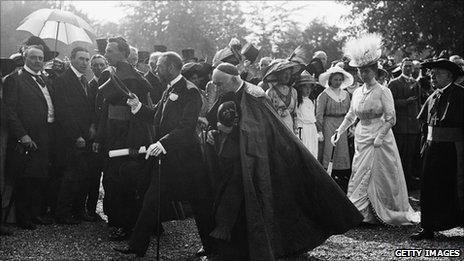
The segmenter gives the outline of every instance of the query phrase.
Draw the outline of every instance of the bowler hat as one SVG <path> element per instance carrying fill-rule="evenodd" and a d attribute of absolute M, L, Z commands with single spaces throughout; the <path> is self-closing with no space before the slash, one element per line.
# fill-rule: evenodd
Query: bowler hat
<path fill-rule="evenodd" d="M 154 52 L 165 52 L 167 51 L 167 47 L 164 45 L 154 45 Z"/>
<path fill-rule="evenodd" d="M 188 49 L 184 49 L 181 51 L 183 60 L 185 61 L 189 61 L 190 60 L 195 59 L 195 53 L 194 49 L 190 48 L 186 48 Z"/>
<path fill-rule="evenodd" d="M 440 59 L 432 61 L 421 63 L 422 67 L 427 69 L 438 68 L 444 69 L 449 71 L 453 74 L 453 78 L 457 79 L 456 78 L 464 75 L 464 71 L 456 64 L 444 58 L 440 58 Z"/>

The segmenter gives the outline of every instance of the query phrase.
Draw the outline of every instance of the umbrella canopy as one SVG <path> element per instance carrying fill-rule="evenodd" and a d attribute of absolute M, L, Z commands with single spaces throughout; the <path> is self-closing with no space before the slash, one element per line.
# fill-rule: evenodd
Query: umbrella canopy
<path fill-rule="evenodd" d="M 20 26 L 16 29 L 19 31 L 26 31 L 43 39 L 54 39 L 62 42 L 68 44 L 79 41 L 83 42 L 92 43 L 92 41 L 87 32 L 94 34 L 94 32 L 92 28 L 86 21 L 70 12 L 56 9 L 41 9 L 32 13 L 20 22 Z"/>

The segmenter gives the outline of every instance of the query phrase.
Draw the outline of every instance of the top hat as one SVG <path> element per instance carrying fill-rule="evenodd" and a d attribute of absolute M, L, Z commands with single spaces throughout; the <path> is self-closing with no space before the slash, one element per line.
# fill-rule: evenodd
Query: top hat
<path fill-rule="evenodd" d="M 259 50 L 252 44 L 250 43 L 246 43 L 248 44 L 245 44 L 241 51 L 241 54 L 245 56 L 245 58 L 251 62 L 251 63 L 255 62 L 259 54 Z"/>
<path fill-rule="evenodd" d="M 101 39 L 96 39 L 97 47 L 98 47 L 98 51 L 101 55 L 105 55 L 106 51 L 107 41 L 107 39 L 103 39 L 103 38 Z"/>
<path fill-rule="evenodd" d="M 165 52 L 167 51 L 167 47 L 164 45 L 154 45 L 154 52 Z"/>
<path fill-rule="evenodd" d="M 195 53 L 194 49 L 190 48 L 186 48 L 188 49 L 184 49 L 180 52 L 182 53 L 182 59 L 183 57 L 184 61 L 186 61 L 190 60 L 195 59 Z"/>

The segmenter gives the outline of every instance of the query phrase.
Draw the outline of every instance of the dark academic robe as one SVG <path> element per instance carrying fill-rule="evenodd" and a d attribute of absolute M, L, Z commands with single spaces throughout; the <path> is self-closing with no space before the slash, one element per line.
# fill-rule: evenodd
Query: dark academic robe
<path fill-rule="evenodd" d="M 104 211 L 108 216 L 110 225 L 128 230 L 132 229 L 136 221 L 142 202 L 143 197 L 149 185 L 151 167 L 149 162 L 140 156 L 127 156 L 112 158 L 108 158 L 104 172 L 103 184 L 105 189 L 104 207 Z M 103 145 L 105 155 L 107 156 L 109 150 L 121 149 L 126 148 L 138 149 L 142 146 L 149 146 L 153 141 L 153 129 L 146 123 L 138 120 L 130 111 L 130 107 L 126 104 L 127 98 L 121 94 L 117 94 L 105 99 L 101 116 L 97 130 L 97 136 L 95 142 Z M 149 83 L 141 76 L 127 62 L 120 62 L 115 66 L 116 72 L 116 76 L 125 84 L 128 89 L 138 97 L 142 103 L 147 104 L 147 100 L 150 89 Z M 104 79 L 99 79 L 99 85 L 103 84 Z"/>
<path fill-rule="evenodd" d="M 427 125 L 424 131 L 428 141 L 424 144 L 422 156 L 423 162 L 421 186 L 421 225 L 423 228 L 435 231 L 445 230 L 464 225 L 463 205 L 464 179 L 463 174 L 464 108 L 464 87 L 452 83 L 440 96 L 437 90 L 431 95 L 423 106 L 417 118 Z"/>
<path fill-rule="evenodd" d="M 420 163 L 419 155 L 420 147 L 420 129 L 419 122 L 416 118 L 420 110 L 421 105 L 420 101 L 421 91 L 417 82 L 413 80 L 409 81 L 401 75 L 390 82 L 388 86 L 392 93 L 394 101 L 396 114 L 396 123 L 392 129 L 395 136 L 403 167 L 406 180 L 408 186 L 412 186 L 412 177 L 420 176 L 418 171 Z M 416 101 L 410 102 L 406 101 L 411 97 L 417 97 Z"/>
<path fill-rule="evenodd" d="M 243 187 L 243 207 L 245 215 L 249 256 L 249 260 L 275 260 L 281 257 L 306 252 L 320 245 L 331 235 L 343 233 L 362 222 L 362 216 L 337 185 L 318 162 L 298 139 L 281 121 L 261 88 L 244 82 L 242 94 L 238 96 L 239 106 L 238 142 L 239 146 L 241 180 Z"/>

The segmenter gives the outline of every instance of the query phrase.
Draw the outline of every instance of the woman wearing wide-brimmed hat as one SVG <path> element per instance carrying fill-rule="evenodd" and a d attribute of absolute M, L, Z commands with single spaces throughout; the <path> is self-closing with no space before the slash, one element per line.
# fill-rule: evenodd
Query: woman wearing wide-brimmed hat
<path fill-rule="evenodd" d="M 294 62 L 286 60 L 278 60 L 271 65 L 263 79 L 270 82 L 273 82 L 272 87 L 267 90 L 266 93 L 269 97 L 274 108 L 285 124 L 291 131 L 297 132 L 296 126 L 294 124 L 294 114 L 297 102 L 297 91 L 289 85 L 292 76 L 298 68 L 298 64 Z"/>
<path fill-rule="evenodd" d="M 350 98 L 349 93 L 343 89 L 352 85 L 354 80 L 352 75 L 338 66 L 335 66 L 330 68 L 324 73 L 319 76 L 319 83 L 326 88 L 317 98 L 317 106 L 316 114 L 318 131 L 321 132 L 321 136 L 325 137 L 324 141 L 322 162 L 325 169 L 327 169 L 332 154 L 332 150 L 334 150 L 332 177 L 346 193 L 350 174 L 350 170 L 351 162 L 348 147 L 348 142 L 346 133 L 341 134 L 339 141 L 337 142 L 337 146 L 333 147 L 330 141 L 330 138 L 343 121 L 344 118 L 350 107 Z"/>
<path fill-rule="evenodd" d="M 296 116 L 295 123 L 298 129 L 298 133 L 302 142 L 316 159 L 318 155 L 318 135 L 316 125 L 315 108 L 315 104 L 309 97 L 311 93 L 314 89 L 316 84 L 318 84 L 317 80 L 312 75 L 305 71 L 301 75 L 299 79 L 295 84 L 297 92 L 297 107 L 295 111 Z"/>
<path fill-rule="evenodd" d="M 409 202 L 405 179 L 397 146 L 391 128 L 396 122 L 393 97 L 391 91 L 377 82 L 375 77 L 378 72 L 377 62 L 381 55 L 382 40 L 378 34 L 367 34 L 359 38 L 349 41 L 345 47 L 345 51 L 351 58 L 350 65 L 358 68 L 358 72 L 364 83 L 363 86 L 354 91 L 349 111 L 338 129 L 331 139 L 334 146 L 338 142 L 341 136 L 356 119 L 360 120 L 356 127 L 355 136 L 355 145 L 356 149 L 352 166 L 352 174 L 349 182 L 347 195 L 364 217 L 364 222 L 371 223 L 380 223 L 397 226 L 417 224 L 420 219 L 419 214 L 413 210 Z"/>

